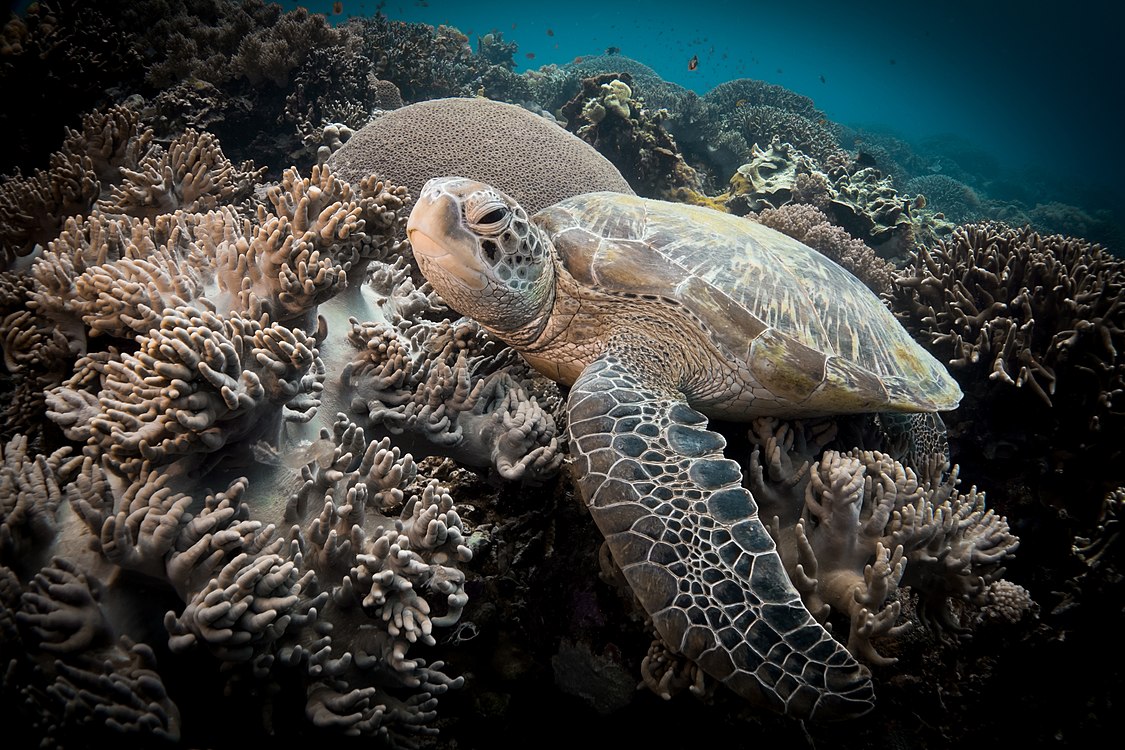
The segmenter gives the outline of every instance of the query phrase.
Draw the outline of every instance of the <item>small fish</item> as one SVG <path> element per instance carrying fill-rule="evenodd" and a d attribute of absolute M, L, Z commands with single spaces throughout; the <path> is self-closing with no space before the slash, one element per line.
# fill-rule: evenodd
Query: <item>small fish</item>
<path fill-rule="evenodd" d="M 335 452 L 337 446 L 331 439 L 321 438 L 312 442 L 303 442 L 295 446 L 288 446 L 284 453 L 280 452 L 264 439 L 250 445 L 251 454 L 256 461 L 262 464 L 274 466 L 282 466 L 298 471 L 304 466 L 315 462 L 321 469 L 327 469 L 333 462 L 336 457 Z"/>
<path fill-rule="evenodd" d="M 511 29 L 514 30 L 516 30 L 517 26 L 516 22 L 511 24 Z"/>
<path fill-rule="evenodd" d="M 553 37 L 554 35 L 554 31 L 550 28 L 546 29 L 546 34 Z"/>
<path fill-rule="evenodd" d="M 826 80 L 824 75 L 820 75 L 819 78 L 819 79 L 822 84 L 826 83 Z"/>
<path fill-rule="evenodd" d="M 747 99 L 742 98 L 744 99 L 738 99 L 736 102 L 736 107 L 742 107 L 746 105 L 748 103 Z"/>
<path fill-rule="evenodd" d="M 614 46 L 606 47 L 605 54 L 608 55 L 613 55 L 620 54 L 621 50 L 619 47 Z"/>
<path fill-rule="evenodd" d="M 332 9 L 334 15 L 340 15 L 343 11 L 343 3 L 339 1 L 334 2 Z"/>
<path fill-rule="evenodd" d="M 535 53 L 531 52 L 527 52 L 526 55 L 527 59 L 531 60 L 535 58 Z"/>
<path fill-rule="evenodd" d="M 688 65 L 688 70 L 691 71 L 697 70 L 699 61 L 697 55 L 693 55 L 691 59 L 689 60 Z"/>
<path fill-rule="evenodd" d="M 889 60 L 889 64 L 894 65 L 896 64 L 896 60 L 893 58 Z"/>
<path fill-rule="evenodd" d="M 781 74 L 783 73 L 783 69 L 779 67 L 779 68 L 776 69 L 776 73 Z"/>

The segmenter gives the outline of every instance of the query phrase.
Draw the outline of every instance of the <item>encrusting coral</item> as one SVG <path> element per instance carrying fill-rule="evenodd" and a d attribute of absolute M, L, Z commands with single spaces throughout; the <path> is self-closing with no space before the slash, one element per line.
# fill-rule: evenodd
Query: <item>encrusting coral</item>
<path fill-rule="evenodd" d="M 741 214 L 766 208 L 779 208 L 797 198 L 797 181 L 799 176 L 817 173 L 812 161 L 799 150 L 775 136 L 764 149 L 755 143 L 750 149 L 748 161 L 740 166 L 729 179 L 729 191 L 723 195 L 727 207 L 732 213 Z"/>

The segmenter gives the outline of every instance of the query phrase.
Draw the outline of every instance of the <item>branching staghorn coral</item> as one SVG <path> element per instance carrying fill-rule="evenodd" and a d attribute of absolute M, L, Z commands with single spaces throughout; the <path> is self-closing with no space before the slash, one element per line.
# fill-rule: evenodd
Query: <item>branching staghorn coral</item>
<path fill-rule="evenodd" d="M 838 614 L 849 623 L 848 648 L 857 657 L 876 665 L 894 662 L 878 651 L 876 639 L 900 635 L 910 623 L 898 623 L 901 610 L 897 589 L 907 587 L 916 599 L 915 611 L 921 622 L 939 631 L 962 633 L 969 628 L 960 615 L 962 607 L 982 608 L 995 602 L 994 584 L 1004 575 L 1003 562 L 1015 551 L 1019 541 L 1010 533 L 1006 520 L 984 507 L 984 495 L 973 487 L 967 494 L 958 491 L 959 471 L 936 453 L 921 474 L 876 450 L 820 450 L 835 438 L 834 428 L 826 424 L 757 419 L 749 435 L 756 446 L 750 458 L 748 476 L 763 517 L 771 520 L 770 529 L 788 572 L 810 612 L 823 622 Z"/>
<path fill-rule="evenodd" d="M 941 360 L 948 362 L 966 394 L 960 410 L 949 415 L 951 435 L 961 447 L 962 465 L 978 461 L 1001 480 L 991 495 L 995 501 L 1010 491 L 1010 502 L 1022 502 L 1021 484 L 1031 483 L 1046 504 L 1064 508 L 1083 523 L 1093 522 L 1107 487 L 1121 483 L 1122 443 L 1117 437 L 1125 427 L 1121 405 L 1125 381 L 1125 264 L 1099 247 L 1079 239 L 986 223 L 960 227 L 946 240 L 919 249 L 913 265 L 899 277 L 889 302 L 903 324 Z"/>
<path fill-rule="evenodd" d="M 1028 228 L 1016 229 L 985 223 L 961 227 L 948 239 L 930 249 L 921 248 L 910 271 L 899 279 L 894 302 L 904 323 L 930 338 L 933 348 L 956 368 L 985 368 L 991 381 L 1029 389 L 1050 407 L 1060 379 L 1101 388 L 1101 395 L 1091 394 L 1091 427 L 1096 429 L 1100 412 L 1114 412 L 1113 397 L 1125 389 L 1125 368 L 1118 355 L 1125 347 L 1125 265 L 1099 247 L 1058 235 L 1042 237 Z"/>
<path fill-rule="evenodd" d="M 1097 525 L 1089 537 L 1076 537 L 1073 550 L 1090 569 L 1110 568 L 1121 565 L 1119 559 L 1122 555 L 1123 546 L 1121 540 L 1122 522 L 1125 518 L 1125 488 L 1116 488 L 1105 495 Z"/>

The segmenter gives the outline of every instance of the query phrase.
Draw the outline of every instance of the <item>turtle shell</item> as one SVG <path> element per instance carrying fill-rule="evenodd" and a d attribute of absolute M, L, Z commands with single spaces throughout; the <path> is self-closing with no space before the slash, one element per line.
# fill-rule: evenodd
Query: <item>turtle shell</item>
<path fill-rule="evenodd" d="M 796 404 L 816 405 L 815 412 L 874 410 L 945 411 L 956 407 L 962 392 L 943 366 L 915 341 L 871 290 L 840 266 L 801 242 L 753 221 L 707 208 L 597 191 L 567 199 L 536 213 L 535 220 L 551 236 L 563 267 L 578 281 L 603 291 L 657 296 L 683 305 L 730 357 L 741 359 L 773 392 Z"/>

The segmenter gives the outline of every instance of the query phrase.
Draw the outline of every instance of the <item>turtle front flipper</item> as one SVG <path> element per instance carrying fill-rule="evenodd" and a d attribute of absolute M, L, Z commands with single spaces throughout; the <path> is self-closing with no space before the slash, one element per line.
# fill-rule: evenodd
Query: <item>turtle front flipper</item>
<path fill-rule="evenodd" d="M 707 429 L 707 418 L 693 409 L 651 362 L 623 347 L 607 353 L 587 367 L 574 383 L 569 396 L 570 444 L 578 486 L 619 567 L 667 645 L 701 666 L 703 670 L 741 695 L 796 718 L 841 719 L 862 715 L 874 706 L 870 673 L 810 615 L 788 578 L 750 492 L 742 487 L 739 464 L 722 456 L 725 439 Z"/>

